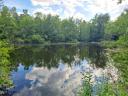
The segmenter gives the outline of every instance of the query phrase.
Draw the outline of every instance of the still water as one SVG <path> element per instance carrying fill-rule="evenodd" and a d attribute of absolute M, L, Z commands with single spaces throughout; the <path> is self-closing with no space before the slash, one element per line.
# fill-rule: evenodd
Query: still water
<path fill-rule="evenodd" d="M 10 90 L 13 94 L 13 96 L 75 96 L 77 95 L 79 90 L 82 85 L 83 77 L 83 73 L 87 72 L 91 69 L 96 68 L 100 68 L 104 69 L 106 65 L 107 59 L 104 53 L 104 51 L 102 47 L 98 45 L 94 44 L 82 44 L 78 45 L 59 45 L 39 46 L 18 46 L 11 54 L 11 62 L 13 69 L 10 77 L 13 82 L 14 86 L 15 87 Z"/>

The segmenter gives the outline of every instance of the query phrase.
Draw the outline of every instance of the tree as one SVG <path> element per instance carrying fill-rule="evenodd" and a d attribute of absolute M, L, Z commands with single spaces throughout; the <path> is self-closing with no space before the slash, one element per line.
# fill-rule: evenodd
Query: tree
<path fill-rule="evenodd" d="M 2 39 L 6 39 L 7 37 L 10 41 L 11 40 L 13 36 L 13 32 L 14 32 L 16 26 L 14 18 L 11 17 L 11 14 L 7 6 L 4 6 L 2 9 L 0 19 L 0 38 Z"/>
<path fill-rule="evenodd" d="M 27 9 L 23 9 L 23 15 L 27 15 L 26 16 L 28 15 L 28 10 Z"/>
<path fill-rule="evenodd" d="M 79 34 L 77 27 L 77 26 L 74 21 L 73 18 L 68 18 L 70 19 L 64 19 L 61 23 L 61 28 L 63 39 L 66 39 L 64 40 L 65 42 L 70 41 L 74 41 L 78 40 Z"/>
<path fill-rule="evenodd" d="M 44 17 L 42 13 L 41 12 L 37 12 L 36 14 L 35 12 L 34 25 L 34 29 L 37 31 L 35 32 L 41 36 L 41 38 L 44 38 L 44 29 L 43 31 L 44 27 L 43 29 L 44 24 L 44 20 L 43 22 Z"/>
<path fill-rule="evenodd" d="M 43 21 L 43 28 L 42 26 L 45 40 L 53 42 L 59 41 L 56 39 L 58 39 L 59 25 L 60 20 L 58 16 L 51 16 L 50 14 L 46 16 L 44 16 Z"/>
<path fill-rule="evenodd" d="M 16 21 L 16 23 L 19 19 L 19 17 L 16 11 L 17 10 L 16 7 L 12 7 L 10 10 L 10 12 L 12 16 Z"/>
<path fill-rule="evenodd" d="M 105 34 L 114 35 L 120 36 L 121 35 L 127 34 L 127 30 L 128 22 L 127 17 L 128 19 L 128 12 L 126 9 L 117 19 L 117 20 L 113 22 L 109 22 L 106 26 L 105 30 Z M 118 27 L 117 28 L 117 26 L 118 26 Z"/>
<path fill-rule="evenodd" d="M 26 13 L 28 12 L 23 10 L 24 14 L 23 13 L 20 17 L 19 26 L 19 37 L 21 38 L 27 43 L 31 41 L 31 37 L 34 33 L 35 35 L 34 22 L 34 18 Z"/>
<path fill-rule="evenodd" d="M 81 21 L 78 27 L 79 29 L 79 33 L 80 31 L 79 36 L 79 40 L 82 42 L 88 42 L 89 41 L 90 33 L 90 23 L 83 21 Z"/>
<path fill-rule="evenodd" d="M 93 18 L 95 19 L 92 19 L 91 23 L 92 22 L 91 24 L 90 31 L 90 41 L 98 41 L 104 37 L 105 27 L 105 26 L 109 20 L 109 15 L 107 14 L 99 14 L 101 15 L 97 15 Z"/>

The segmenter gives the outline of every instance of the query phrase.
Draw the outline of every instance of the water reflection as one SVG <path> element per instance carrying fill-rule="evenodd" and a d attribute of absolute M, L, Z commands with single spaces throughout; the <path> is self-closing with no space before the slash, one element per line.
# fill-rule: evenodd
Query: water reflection
<path fill-rule="evenodd" d="M 88 54 L 91 64 L 92 64 L 97 67 L 101 67 L 102 68 L 106 66 L 106 63 L 107 59 L 105 55 L 104 56 L 104 52 L 101 46 L 97 45 L 90 45 L 88 52 L 90 52 Z"/>
<path fill-rule="evenodd" d="M 106 58 L 104 54 L 103 48 L 98 45 L 94 44 L 93 45 L 89 44 L 91 45 L 60 45 L 45 46 L 41 47 L 42 46 L 32 46 L 22 47 L 17 49 L 11 53 L 11 60 L 12 64 L 17 65 L 20 63 L 22 64 L 27 68 L 32 65 L 36 64 L 38 66 L 43 66 L 49 68 L 49 69 L 53 67 L 58 67 L 58 62 L 62 61 L 64 63 L 69 65 L 67 66 L 71 66 L 73 62 L 76 62 L 76 64 L 79 64 L 81 60 L 83 60 L 85 59 L 92 64 L 93 64 L 97 67 L 104 67 L 106 64 Z"/>
<path fill-rule="evenodd" d="M 75 96 L 79 87 L 82 83 L 82 74 L 80 73 L 88 71 L 90 67 L 94 68 L 93 67 L 97 68 L 106 66 L 106 60 L 107 60 L 104 54 L 103 48 L 97 45 L 93 44 L 89 45 L 61 45 L 41 46 L 26 46 L 18 48 L 11 53 L 11 61 L 14 68 L 14 70 L 12 73 L 12 77 L 11 77 L 14 83 L 15 87 L 14 89 L 11 89 L 16 92 L 13 96 Z"/>
<path fill-rule="evenodd" d="M 15 90 L 12 90 L 16 92 L 17 92 L 23 88 L 23 87 L 28 86 L 29 88 L 31 80 L 29 80 L 25 78 L 27 73 L 31 71 L 32 69 L 31 65 L 28 69 L 29 70 L 25 70 L 24 66 L 20 64 L 17 69 L 17 71 L 14 71 L 10 74 L 12 74 L 11 79 L 12 79 L 15 86 Z"/>

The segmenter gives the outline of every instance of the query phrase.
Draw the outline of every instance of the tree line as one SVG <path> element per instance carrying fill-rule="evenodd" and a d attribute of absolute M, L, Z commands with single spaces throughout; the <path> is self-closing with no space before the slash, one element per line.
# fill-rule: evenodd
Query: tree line
<path fill-rule="evenodd" d="M 65 19 L 62 20 L 59 16 L 52 16 L 51 14 L 45 15 L 40 12 L 35 13 L 33 17 L 32 15 L 28 14 L 28 10 L 23 10 L 23 12 L 22 14 L 18 14 L 15 7 L 14 7 L 10 9 L 6 6 L 3 6 L 0 12 L 0 40 L 7 40 L 12 43 L 46 43 L 70 42 L 95 42 L 103 40 L 111 40 L 111 37 L 114 36 L 118 37 L 122 36 L 126 36 L 128 32 L 128 27 L 127 29 L 128 23 L 128 10 L 126 10 L 118 17 L 116 21 L 110 21 L 110 18 L 108 14 L 96 14 L 94 18 L 87 22 L 87 21 L 80 19 L 75 19 L 72 17 Z"/>
<path fill-rule="evenodd" d="M 84 42 L 91 41 L 98 41 L 102 38 L 104 34 L 104 30 L 105 26 L 109 19 L 109 15 L 107 14 L 96 15 L 90 22 L 86 22 L 85 20 L 70 18 L 61 20 L 59 17 L 60 16 L 53 16 L 49 14 L 50 15 L 43 15 L 42 13 L 38 12 L 33 16 L 32 16 L 28 14 L 28 10 L 23 10 L 23 14 L 20 14 L 20 15 L 16 12 L 16 8 L 14 7 L 11 9 L 10 9 L 6 6 L 4 6 L 1 11 L 0 14 L 0 38 L 1 40 L 6 39 L 13 43 L 37 43 L 52 42 L 56 43 L 57 42 L 75 42 L 80 41 Z"/>

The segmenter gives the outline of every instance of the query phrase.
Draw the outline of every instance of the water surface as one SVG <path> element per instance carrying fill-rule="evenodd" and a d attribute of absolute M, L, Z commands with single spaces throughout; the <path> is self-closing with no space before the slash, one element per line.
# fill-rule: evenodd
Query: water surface
<path fill-rule="evenodd" d="M 83 78 L 82 80 L 83 76 L 82 74 L 91 70 L 93 70 L 93 68 L 104 68 L 106 65 L 107 59 L 104 53 L 104 51 L 102 47 L 96 44 L 82 44 L 78 45 L 59 45 L 39 46 L 17 46 L 15 50 L 11 53 L 11 62 L 13 70 L 11 73 L 11 79 L 13 82 L 15 87 L 9 90 L 15 94 L 12 95 L 17 96 L 76 96 L 82 84 Z"/>

